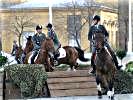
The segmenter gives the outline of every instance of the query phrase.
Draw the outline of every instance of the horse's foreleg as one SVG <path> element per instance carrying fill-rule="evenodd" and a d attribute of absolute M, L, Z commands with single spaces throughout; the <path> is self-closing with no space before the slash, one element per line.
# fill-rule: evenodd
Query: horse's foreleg
<path fill-rule="evenodd" d="M 101 79 L 99 75 L 96 75 L 96 80 L 98 93 L 98 98 L 100 98 L 101 100 L 102 96 L 102 92 L 101 83 Z"/>
<path fill-rule="evenodd" d="M 49 72 L 52 72 L 54 69 L 50 63 L 50 60 L 48 58 L 46 61 L 47 67 Z"/>
<path fill-rule="evenodd" d="M 114 100 L 114 86 L 113 88 L 114 84 L 112 79 L 110 82 L 109 80 L 109 91 L 107 93 L 108 97 L 112 100 Z"/>

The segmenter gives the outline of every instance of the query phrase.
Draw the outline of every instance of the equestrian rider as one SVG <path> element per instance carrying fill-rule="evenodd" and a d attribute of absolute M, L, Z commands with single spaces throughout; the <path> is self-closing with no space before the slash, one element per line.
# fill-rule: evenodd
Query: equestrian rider
<path fill-rule="evenodd" d="M 91 64 L 91 65 L 93 68 L 94 69 L 89 72 L 93 74 L 94 74 L 96 69 L 96 66 L 94 60 L 95 60 L 96 52 L 95 40 L 93 38 L 93 34 L 97 32 L 97 33 L 101 34 L 100 33 L 104 34 L 105 38 L 105 45 L 107 48 L 113 59 L 115 65 L 117 69 L 120 69 L 122 67 L 118 65 L 118 62 L 116 56 L 114 52 L 110 46 L 108 42 L 109 33 L 107 31 L 104 26 L 100 24 L 100 16 L 96 15 L 95 15 L 92 22 L 92 26 L 90 28 L 88 35 L 88 40 L 90 41 L 92 49 Z"/>
<path fill-rule="evenodd" d="M 61 45 L 55 32 L 52 27 L 52 24 L 48 23 L 48 25 L 46 26 L 48 30 L 48 34 L 47 32 L 48 37 L 52 39 L 54 43 L 54 47 L 56 52 L 55 51 L 54 57 L 55 55 L 55 60 L 57 60 L 57 58 L 59 55 L 58 49 L 62 46 Z"/>
<path fill-rule="evenodd" d="M 41 46 L 42 40 L 43 42 L 46 38 L 45 34 L 43 33 L 42 32 L 42 26 L 41 25 L 37 25 L 36 28 L 37 33 L 32 37 L 33 47 L 34 45 L 33 52 L 33 56 L 31 58 L 31 64 L 34 64 L 34 60 L 37 55 L 39 50 Z"/>
<path fill-rule="evenodd" d="M 17 41 L 15 39 L 13 42 L 13 48 L 11 54 L 12 55 L 14 56 L 15 55 L 18 48 Z"/>

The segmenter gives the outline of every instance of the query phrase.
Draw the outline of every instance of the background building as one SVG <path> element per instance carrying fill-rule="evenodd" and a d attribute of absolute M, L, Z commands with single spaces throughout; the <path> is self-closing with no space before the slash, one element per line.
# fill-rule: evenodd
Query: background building
<path fill-rule="evenodd" d="M 90 48 L 88 47 L 90 47 L 88 39 L 88 34 L 89 28 L 92 18 L 95 14 L 99 14 L 101 17 L 101 23 L 104 24 L 108 31 L 110 35 L 109 40 L 113 48 L 116 49 L 117 38 L 118 30 L 118 18 L 117 9 L 115 9 L 102 4 L 100 3 L 103 1 L 98 0 L 96 0 L 101 2 L 99 3 L 94 3 L 94 1 L 87 0 L 85 1 L 89 1 L 86 5 L 82 6 L 75 4 L 71 3 L 71 6 L 66 3 L 67 4 L 58 5 L 54 5 L 52 9 L 53 21 L 54 28 L 61 42 L 62 46 L 69 45 L 73 45 L 71 46 L 78 45 L 75 39 L 74 35 L 77 34 L 77 39 L 82 49 L 84 49 L 89 48 L 87 51 L 89 51 Z M 0 33 L 2 38 L 2 49 L 7 52 L 10 52 L 12 48 L 12 41 L 15 40 L 13 39 L 18 40 L 18 36 L 12 31 L 8 29 L 13 29 L 10 25 L 13 21 L 13 23 L 16 22 L 14 18 L 16 17 L 14 16 L 21 16 L 26 15 L 23 17 L 31 18 L 32 20 L 28 23 L 32 23 L 33 25 L 29 27 L 24 28 L 23 33 L 23 35 L 21 39 L 21 44 L 24 45 L 25 43 L 25 36 L 30 35 L 28 34 L 33 35 L 35 32 L 35 27 L 38 23 L 39 24 L 43 25 L 43 30 L 45 34 L 47 33 L 46 26 L 46 25 L 49 21 L 49 10 L 48 6 L 43 4 L 43 6 L 40 4 L 33 4 L 29 7 L 27 7 L 27 4 L 28 2 L 23 3 L 25 1 L 23 0 L 17 0 L 16 3 L 21 2 L 23 2 L 21 3 L 14 6 L 14 5 L 5 9 L 1 9 L 0 12 L 2 16 L 1 17 L 1 22 L 2 22 L 1 26 L 2 29 Z M 117 4 L 116 7 L 117 8 Z"/>

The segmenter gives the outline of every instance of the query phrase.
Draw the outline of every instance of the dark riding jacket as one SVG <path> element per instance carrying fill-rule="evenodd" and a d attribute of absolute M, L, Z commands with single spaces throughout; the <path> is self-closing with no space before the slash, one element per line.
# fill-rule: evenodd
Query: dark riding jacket
<path fill-rule="evenodd" d="M 41 46 L 42 42 L 46 37 L 44 33 L 38 33 L 40 34 L 36 34 L 32 37 L 33 45 L 34 45 L 33 52 L 35 50 L 39 50 Z"/>
<path fill-rule="evenodd" d="M 60 44 L 60 43 L 56 34 L 54 30 L 52 30 L 52 29 L 48 31 L 48 37 L 49 37 L 53 40 L 54 44 L 55 45 L 59 46 Z"/>
<path fill-rule="evenodd" d="M 106 36 L 104 37 L 109 37 L 109 34 L 103 25 L 93 25 L 92 27 L 91 25 L 88 35 L 88 40 L 91 40 L 89 41 L 93 40 L 93 34 L 96 33 L 102 33 Z"/>
<path fill-rule="evenodd" d="M 15 55 L 16 52 L 18 48 L 18 45 L 17 44 L 13 44 L 13 46 L 12 53 L 10 54 Z"/>

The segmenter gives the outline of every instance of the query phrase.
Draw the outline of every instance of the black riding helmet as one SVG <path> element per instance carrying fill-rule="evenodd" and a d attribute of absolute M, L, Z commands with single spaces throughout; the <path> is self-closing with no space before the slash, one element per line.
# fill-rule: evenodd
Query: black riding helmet
<path fill-rule="evenodd" d="M 52 28 L 52 24 L 48 23 L 49 24 L 45 27 L 49 28 Z"/>
<path fill-rule="evenodd" d="M 100 16 L 99 15 L 95 15 L 93 18 L 93 20 L 95 20 L 100 21 Z"/>
<path fill-rule="evenodd" d="M 36 30 L 41 29 L 42 29 L 42 26 L 41 25 L 37 25 L 36 28 Z"/>

